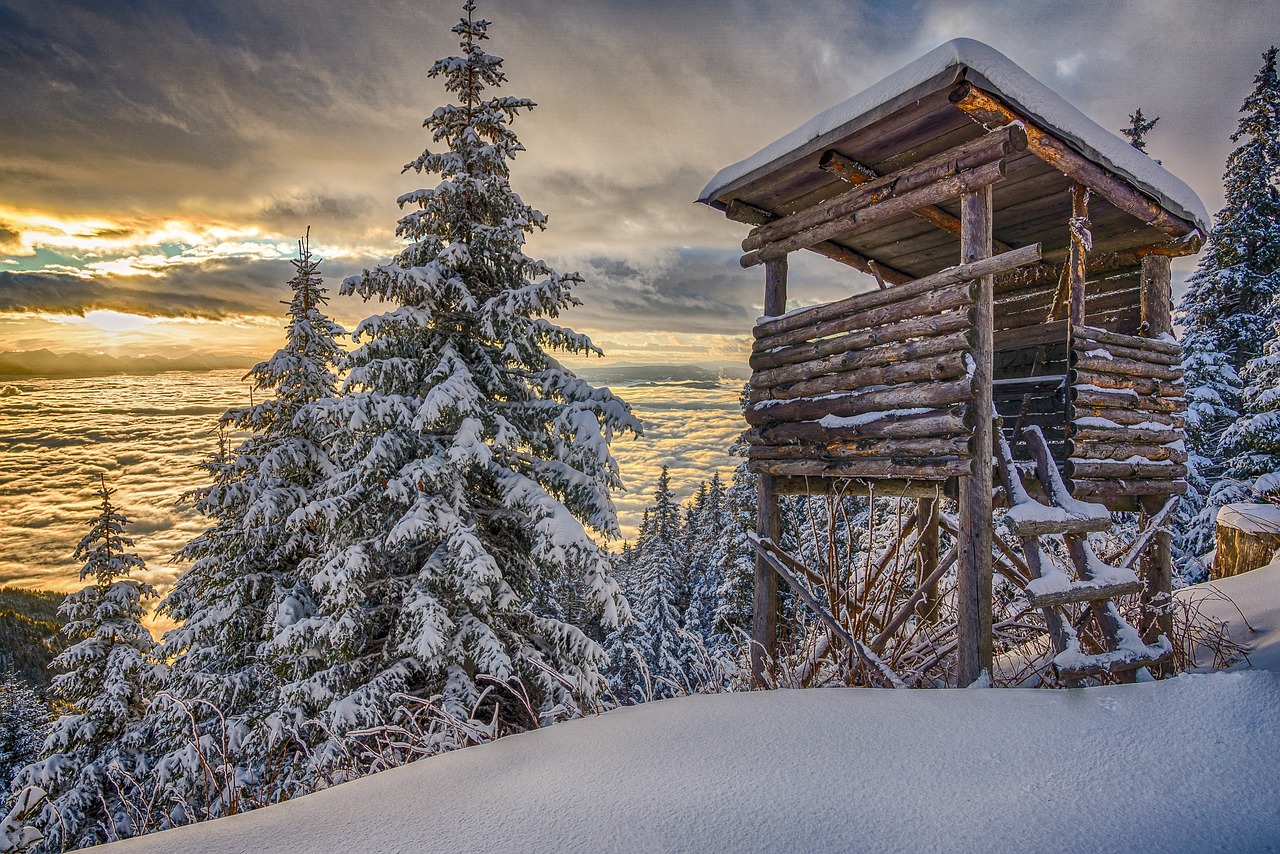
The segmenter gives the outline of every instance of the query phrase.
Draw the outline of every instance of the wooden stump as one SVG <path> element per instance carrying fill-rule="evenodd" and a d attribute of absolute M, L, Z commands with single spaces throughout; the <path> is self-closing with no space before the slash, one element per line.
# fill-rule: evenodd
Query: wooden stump
<path fill-rule="evenodd" d="M 1280 546 L 1280 505 L 1239 503 L 1224 506 L 1219 510 L 1216 528 L 1216 552 L 1211 571 L 1211 577 L 1217 579 L 1232 576 L 1269 564 Z"/>

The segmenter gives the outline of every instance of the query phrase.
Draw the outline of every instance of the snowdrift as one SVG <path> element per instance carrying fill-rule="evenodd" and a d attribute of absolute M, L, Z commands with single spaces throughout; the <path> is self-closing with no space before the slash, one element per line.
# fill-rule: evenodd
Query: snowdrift
<path fill-rule="evenodd" d="M 221 852 L 636 851 L 941 851 L 946 850 L 1139 851 L 1274 850 L 1280 846 L 1280 675 L 1258 667 L 1280 667 L 1280 562 L 1215 584 L 1243 609 L 1253 633 L 1228 602 L 1205 603 L 1201 610 L 1231 622 L 1233 638 L 1253 642 L 1250 670 L 1184 675 L 1166 682 L 1074 690 L 986 690 L 908 691 L 836 689 L 690 697 L 624 709 L 419 762 L 261 811 L 111 845 L 112 852 Z"/>

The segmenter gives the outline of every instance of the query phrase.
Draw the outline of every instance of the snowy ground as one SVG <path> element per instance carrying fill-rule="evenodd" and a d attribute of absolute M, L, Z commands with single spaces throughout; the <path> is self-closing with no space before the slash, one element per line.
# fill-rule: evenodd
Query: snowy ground
<path fill-rule="evenodd" d="M 182 852 L 655 851 L 1254 851 L 1280 850 L 1280 673 L 1280 568 L 1279 564 L 1214 584 L 1239 604 L 1255 631 L 1250 633 L 1231 604 L 1205 601 L 1202 610 L 1232 621 L 1233 637 L 1252 643 L 1251 667 L 1239 672 L 1185 675 L 1165 682 L 1078 690 L 895 691 L 866 689 L 763 692 L 686 698 L 624 709 L 420 762 L 265 810 L 119 844 L 113 852 Z"/>

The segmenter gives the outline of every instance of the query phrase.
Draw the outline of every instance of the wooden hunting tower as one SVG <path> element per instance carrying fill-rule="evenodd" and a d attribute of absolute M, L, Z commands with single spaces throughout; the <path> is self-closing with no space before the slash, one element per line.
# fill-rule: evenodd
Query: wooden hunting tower
<path fill-rule="evenodd" d="M 1060 677 L 1068 684 L 1103 672 L 1131 678 L 1138 668 L 1169 662 L 1167 599 L 1172 585 L 1167 523 L 1186 484 L 1181 353 L 1171 334 L 1170 258 L 1198 252 L 1209 217 L 1193 191 L 1154 161 L 1090 120 L 997 51 L 962 38 L 943 45 L 712 179 L 699 200 L 754 228 L 743 242 L 742 266 L 765 268 L 764 315 L 753 330 L 749 467 L 760 475 L 758 557 L 753 634 L 757 672 L 777 641 L 777 579 L 794 582 L 778 549 L 778 494 L 840 490 L 916 499 L 920 543 L 932 530 L 933 566 L 922 569 L 921 587 L 937 581 L 938 495 L 956 497 L 957 684 L 969 684 L 991 665 L 993 546 L 996 569 L 1023 585 L 1033 605 L 1044 608 Z M 797 250 L 813 251 L 875 277 L 871 289 L 832 303 L 787 310 L 787 257 Z M 1111 527 L 1108 510 L 1141 512 L 1146 528 L 1120 566 L 1106 566 L 1091 552 L 1087 533 Z M 1101 650 L 1082 650 L 1058 608 L 1085 603 L 1109 640 Z M 1116 611 L 1112 596 L 1142 592 L 1141 642 Z M 1047 567 L 1039 536 L 1062 536 L 1075 577 Z M 993 508 L 1004 506 L 1020 548 L 993 540 Z"/>

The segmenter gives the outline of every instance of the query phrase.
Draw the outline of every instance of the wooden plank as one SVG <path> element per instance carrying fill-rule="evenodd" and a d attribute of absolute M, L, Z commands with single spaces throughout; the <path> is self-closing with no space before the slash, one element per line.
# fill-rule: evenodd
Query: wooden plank
<path fill-rule="evenodd" d="M 964 377 L 951 381 L 903 385 L 887 389 L 837 395 L 814 399 L 802 399 L 748 408 L 743 414 L 750 426 L 759 426 L 773 422 L 796 421 L 816 421 L 826 416 L 845 417 L 874 412 L 889 412 L 895 410 L 944 407 L 968 401 L 973 393 L 970 381 Z"/>
<path fill-rule="evenodd" d="M 870 329 L 863 329 L 839 336 L 807 341 L 797 345 L 754 352 L 749 357 L 749 366 L 758 371 L 806 362 L 854 351 L 860 351 L 904 341 L 963 332 L 967 336 L 971 327 L 971 321 L 966 312 L 954 312 L 942 315 L 918 317 Z"/>
<path fill-rule="evenodd" d="M 1083 388 L 1078 386 L 1072 386 L 1069 392 L 1073 405 L 1079 409 L 1101 408 L 1130 409 L 1141 412 L 1151 412 L 1167 414 L 1177 414 L 1185 411 L 1185 397 L 1164 397 L 1148 394 L 1144 395 L 1130 389 Z"/>
<path fill-rule="evenodd" d="M 1152 495 L 1168 496 L 1185 494 L 1187 487 L 1186 481 L 1170 480 L 1125 480 L 1121 481 L 1107 480 L 1096 481 L 1082 480 L 1072 480 L 1070 484 L 1072 495 L 1077 498 L 1093 500 L 1101 500 Z"/>
<path fill-rule="evenodd" d="M 971 264 L 962 263 L 899 287 L 856 294 L 841 300 L 797 310 L 782 316 L 769 316 L 757 323 L 753 330 L 753 336 L 758 339 L 816 326 L 825 321 L 865 313 L 873 309 L 906 301 L 952 285 L 969 281 L 983 275 L 1013 269 L 1038 262 L 1040 249 L 1038 243 Z"/>
<path fill-rule="evenodd" d="M 864 350 L 849 350 L 820 358 L 755 372 L 751 378 L 752 388 L 768 388 L 812 379 L 828 375 L 882 366 L 925 358 L 941 356 L 950 353 L 967 350 L 970 345 L 970 336 L 966 329 L 945 335 L 904 342 L 891 343 Z"/>
<path fill-rule="evenodd" d="M 968 428 L 964 420 L 962 407 L 949 409 L 937 409 L 906 415 L 890 412 L 877 419 L 847 426 L 826 426 L 816 421 L 783 423 L 761 428 L 753 428 L 745 432 L 744 437 L 749 444 L 784 444 L 792 442 L 811 442 L 849 440 L 868 438 L 914 438 L 968 434 Z"/>
<path fill-rule="evenodd" d="M 835 460 L 749 460 L 747 470 L 785 477 L 918 479 L 935 481 L 969 474 L 971 470 L 969 459 L 939 460 L 923 458 L 912 461 L 904 460 L 865 459 Z"/>
<path fill-rule="evenodd" d="M 1074 440 L 1067 440 L 1067 453 L 1070 458 L 1081 461 L 1105 460 L 1122 461 L 1137 457 L 1150 461 L 1169 461 L 1175 463 L 1184 463 L 1188 460 L 1186 451 L 1161 445 L 1151 445 L 1093 442 L 1078 442 Z"/>
<path fill-rule="evenodd" d="M 1002 128 L 954 148 L 906 167 L 889 175 L 864 181 L 825 201 L 757 227 L 742 242 L 743 250 L 756 250 L 839 218 L 848 217 L 875 204 L 900 196 L 1002 159 L 1019 145 L 1025 150 L 1026 138 L 1020 129 Z M 839 154 L 825 151 L 818 161 L 819 169 L 824 168 L 829 154 Z"/>
<path fill-rule="evenodd" d="M 833 241 L 827 241 L 805 248 L 811 251 L 824 256 L 870 275 L 874 275 L 873 269 L 878 268 L 882 278 L 891 284 L 906 284 L 915 278 L 886 264 L 878 264 L 873 268 L 871 259 L 847 247 Z M 725 211 L 726 217 L 734 221 L 752 224 L 760 224 L 770 222 L 777 218 L 774 214 L 736 199 L 729 202 Z"/>
<path fill-rule="evenodd" d="M 764 558 L 757 555 L 754 578 L 751 656 L 751 668 L 755 683 L 762 686 L 766 684 L 765 675 L 777 652 L 778 604 L 777 576 Z M 757 535 L 763 539 L 778 540 L 781 535 L 780 507 L 774 478 L 769 473 L 760 473 L 758 477 L 758 496 Z"/>
<path fill-rule="evenodd" d="M 1112 443 L 1125 441 L 1140 444 L 1157 444 L 1161 445 L 1175 442 L 1185 439 L 1185 432 L 1174 428 L 1164 429 L 1138 428 L 1134 426 L 1104 427 L 1089 425 L 1072 431 L 1071 439 L 1079 443 L 1097 442 Z"/>
<path fill-rule="evenodd" d="M 1122 334 L 1088 325 L 1079 327 L 1075 331 L 1075 337 L 1080 339 L 1098 342 L 1105 345 L 1115 345 L 1137 349 L 1150 350 L 1155 352 L 1173 356 L 1181 356 L 1181 345 L 1176 343 L 1129 335 Z"/>
<path fill-rule="evenodd" d="M 999 160 L 935 182 L 903 194 L 894 196 L 860 209 L 852 215 L 824 222 L 745 254 L 740 259 L 741 266 L 747 268 L 821 242 L 840 238 L 873 223 L 883 221 L 947 199 L 988 186 L 1003 177 L 1004 162 Z"/>
<path fill-rule="evenodd" d="M 798 344 L 822 337 L 889 324 L 912 318 L 939 314 L 967 306 L 972 298 L 967 283 L 961 282 L 862 312 L 833 317 L 815 324 L 792 329 L 765 337 L 757 337 L 753 344 L 753 351 L 760 351 Z"/>
<path fill-rule="evenodd" d="M 1066 590 L 1042 594 L 1027 593 L 1028 601 L 1032 606 L 1041 608 L 1056 607 L 1085 602 L 1095 602 L 1119 596 L 1131 595 L 1142 591 L 1143 585 L 1140 581 L 1125 582 L 1099 585 L 1074 585 Z"/>
<path fill-rule="evenodd" d="M 754 460 L 800 460 L 809 459 L 830 460 L 868 458 L 896 458 L 901 457 L 922 458 L 965 456 L 969 451 L 968 435 L 936 437 L 872 439 L 854 441 L 840 441 L 777 445 L 751 445 L 748 450 L 748 458 Z"/>
<path fill-rule="evenodd" d="M 1077 337 L 1073 343 L 1072 351 L 1083 356 L 1098 350 L 1108 353 L 1114 357 L 1152 364 L 1173 367 L 1181 365 L 1181 357 L 1150 350 L 1137 349 L 1111 344 L 1104 344 Z"/>
<path fill-rule="evenodd" d="M 764 310 L 766 314 L 784 314 L 786 310 L 788 265 L 785 256 L 768 262 L 765 268 L 765 281 Z"/>
<path fill-rule="evenodd" d="M 784 385 L 751 389 L 748 399 L 753 404 L 770 400 L 792 400 L 843 391 L 857 390 L 875 386 L 891 386 L 903 384 L 945 380 L 959 376 L 965 372 L 964 353 L 959 350 L 947 354 L 836 373 Z"/>
<path fill-rule="evenodd" d="M 1071 415 L 1072 431 L 1086 429 L 1097 425 L 1079 423 L 1081 419 L 1088 418 L 1104 419 L 1123 427 L 1147 423 L 1157 424 L 1169 429 L 1182 429 L 1186 421 L 1180 414 L 1131 409 L 1100 407 L 1086 407 L 1075 403 Z"/>
<path fill-rule="evenodd" d="M 969 413 L 973 429 L 973 444 L 976 460 L 972 473 L 960 483 L 957 585 L 957 685 L 966 686 L 976 681 L 984 670 L 990 674 L 992 665 L 992 476 L 991 453 L 993 445 L 992 402 L 993 355 L 993 276 L 985 275 L 974 282 L 973 400 Z M 963 195 L 961 202 L 961 216 L 964 227 L 961 242 L 961 262 L 971 263 L 990 256 L 992 236 L 992 189 L 987 185 L 979 191 Z"/>
<path fill-rule="evenodd" d="M 957 86 L 948 99 L 976 120 L 990 128 L 1021 120 L 1028 134 L 1028 150 L 1076 181 L 1084 184 L 1118 208 L 1139 219 L 1147 225 L 1175 238 L 1185 238 L 1198 230 L 1195 224 L 1169 212 L 1124 181 L 1112 175 L 1036 125 L 1026 117 L 1017 114 L 997 98 L 965 81 Z M 1199 250 L 1197 245 L 1191 252 Z"/>
<path fill-rule="evenodd" d="M 1180 365 L 1159 364 L 1116 356 L 1106 357 L 1081 354 L 1080 348 L 1073 348 L 1070 359 L 1070 365 L 1078 371 L 1104 373 L 1128 377 L 1143 377 L 1172 382 L 1183 380 L 1183 372 Z"/>
<path fill-rule="evenodd" d="M 1154 337 L 1172 333 L 1171 258 L 1165 255 L 1149 254 L 1142 258 L 1142 312 L 1143 322 L 1147 328 L 1147 335 Z"/>
<path fill-rule="evenodd" d="M 1113 390 L 1131 390 L 1140 395 L 1154 395 L 1159 397 L 1182 398 L 1186 394 L 1185 383 L 1182 379 L 1168 381 L 1143 377 L 1128 376 L 1077 369 L 1072 369 L 1069 374 L 1071 387 L 1084 385 Z"/>
<path fill-rule="evenodd" d="M 1183 464 L 1158 462 L 1131 462 L 1125 461 L 1085 462 L 1068 458 L 1065 467 L 1067 478 L 1088 480 L 1125 479 L 1185 479 L 1187 472 L 1187 466 Z"/>

